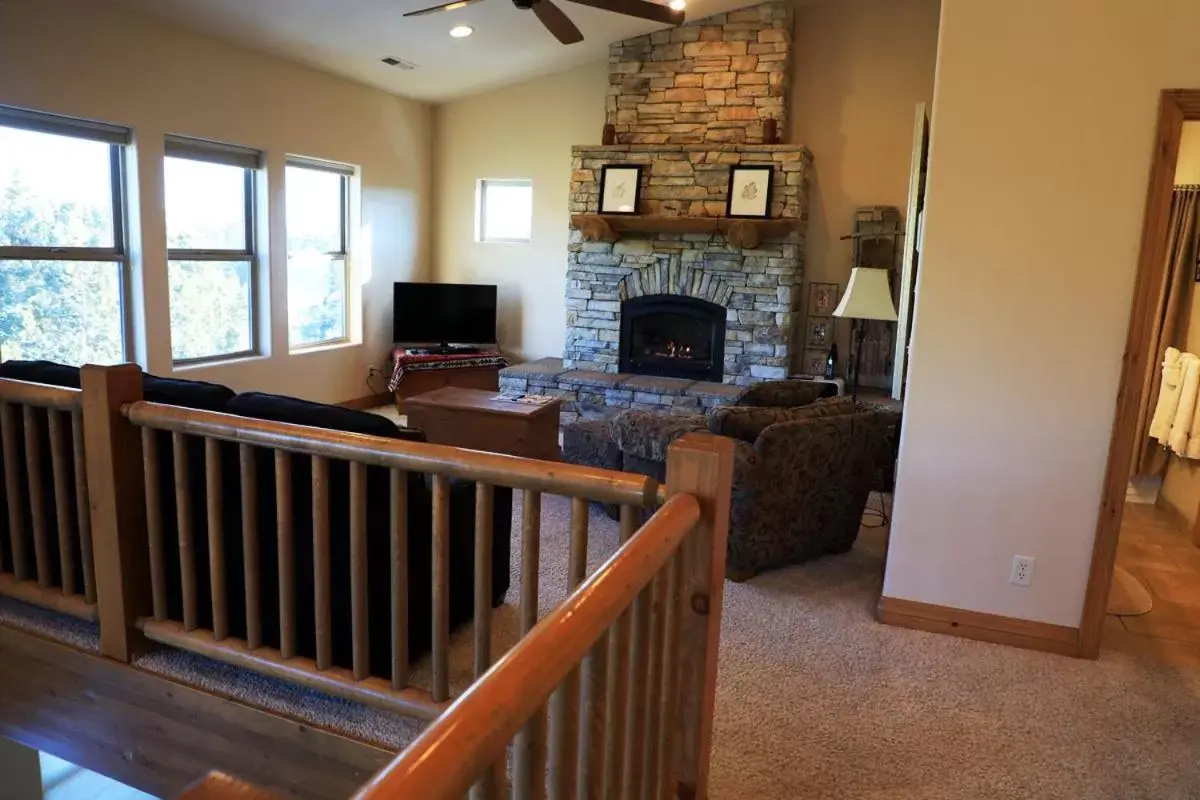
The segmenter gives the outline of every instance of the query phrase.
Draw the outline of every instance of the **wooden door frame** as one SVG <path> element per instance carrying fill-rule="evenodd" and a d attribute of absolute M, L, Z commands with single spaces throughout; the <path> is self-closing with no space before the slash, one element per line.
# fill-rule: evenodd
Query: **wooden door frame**
<path fill-rule="evenodd" d="M 1079 632 L 1079 655 L 1086 658 L 1098 658 L 1115 560 L 1131 460 L 1138 438 L 1137 423 L 1142 396 L 1148 346 L 1154 325 L 1152 317 L 1159 300 L 1156 287 L 1160 286 L 1165 268 L 1166 241 L 1177 158 L 1184 121 L 1200 119 L 1200 89 L 1163 90 L 1160 98 L 1158 124 L 1151 167 L 1138 266 L 1115 412 L 1088 582 Z"/>

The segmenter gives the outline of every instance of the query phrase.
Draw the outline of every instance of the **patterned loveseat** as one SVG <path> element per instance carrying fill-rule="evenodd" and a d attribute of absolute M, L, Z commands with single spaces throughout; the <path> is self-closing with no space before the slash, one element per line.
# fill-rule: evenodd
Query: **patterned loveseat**
<path fill-rule="evenodd" d="M 569 460 L 585 461 L 665 480 L 666 450 L 673 440 L 690 431 L 705 430 L 736 440 L 727 577 L 744 581 L 759 571 L 850 550 L 856 538 L 867 499 L 881 472 L 890 472 L 893 443 L 900 415 L 842 397 L 794 405 L 740 405 L 715 409 L 709 415 L 623 411 L 606 424 L 594 422 L 567 429 L 563 448 Z M 791 402 L 802 398 L 787 387 L 763 383 L 764 391 L 750 396 L 751 401 Z"/>

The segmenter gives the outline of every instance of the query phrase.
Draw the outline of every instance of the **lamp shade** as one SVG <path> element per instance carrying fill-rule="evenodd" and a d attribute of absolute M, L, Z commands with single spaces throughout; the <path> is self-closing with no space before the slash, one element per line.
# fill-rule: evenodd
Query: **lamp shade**
<path fill-rule="evenodd" d="M 858 319 L 897 321 L 897 314 L 891 295 L 888 271 L 883 269 L 858 267 L 853 269 L 847 289 L 836 309 L 832 312 L 833 316 Z"/>

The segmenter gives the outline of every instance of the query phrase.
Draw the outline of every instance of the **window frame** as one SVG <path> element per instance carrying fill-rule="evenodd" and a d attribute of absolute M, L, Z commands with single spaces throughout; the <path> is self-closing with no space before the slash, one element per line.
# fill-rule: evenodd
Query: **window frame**
<path fill-rule="evenodd" d="M 57 246 L 14 246 L 0 245 L 0 261 L 73 261 L 114 263 L 118 270 L 119 305 L 118 314 L 121 333 L 121 357 L 123 362 L 132 362 L 131 345 L 135 335 L 130 304 L 132 293 L 132 275 L 129 243 L 127 175 L 127 151 L 132 139 L 132 130 L 126 127 L 103 122 L 0 105 L 0 126 L 15 129 L 105 143 L 109 148 L 110 192 L 112 211 L 113 243 L 107 247 Z"/>
<path fill-rule="evenodd" d="M 475 241 L 481 244 L 529 244 L 532 240 L 532 199 L 533 181 L 529 178 L 478 178 L 476 188 Z M 531 197 L 530 234 L 528 238 L 488 237 L 487 233 L 486 214 L 487 190 L 489 186 L 525 187 L 529 189 Z"/>
<path fill-rule="evenodd" d="M 289 354 L 349 344 L 354 341 L 351 332 L 351 276 L 352 268 L 350 235 L 351 227 L 351 183 L 357 175 L 354 166 L 300 156 L 290 155 L 285 158 L 284 186 L 285 210 L 284 216 L 285 232 L 285 258 L 288 264 L 287 275 L 289 297 L 287 333 Z M 343 264 L 343 336 L 311 342 L 293 343 L 291 337 L 291 316 L 290 297 L 291 275 L 290 262 L 292 254 L 287 244 L 287 167 L 292 167 L 335 174 L 340 177 L 340 250 L 323 253 L 333 259 L 340 259 Z"/>
<path fill-rule="evenodd" d="M 173 158 L 212 163 L 242 168 L 244 172 L 244 204 L 245 244 L 243 249 L 186 248 L 167 248 L 166 261 L 169 275 L 171 261 L 249 262 L 250 348 L 239 351 L 181 359 L 172 356 L 173 367 L 184 367 L 258 357 L 263 354 L 260 338 L 260 278 L 259 274 L 257 192 L 259 184 L 259 173 L 264 161 L 263 152 L 253 149 L 214 141 L 168 134 L 165 138 L 164 159 Z M 169 211 L 166 206 L 164 181 L 164 224 Z M 168 327 L 171 312 L 168 307 Z"/>

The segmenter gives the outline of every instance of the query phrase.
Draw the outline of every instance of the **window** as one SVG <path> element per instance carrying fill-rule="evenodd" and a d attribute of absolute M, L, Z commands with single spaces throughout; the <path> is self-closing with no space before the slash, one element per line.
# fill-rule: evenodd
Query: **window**
<path fill-rule="evenodd" d="M 258 352 L 256 332 L 257 280 L 255 237 L 255 184 L 260 152 L 240 147 L 173 136 L 167 137 L 164 172 L 172 353 L 175 364 L 251 355 Z"/>
<path fill-rule="evenodd" d="M 344 341 L 348 340 L 348 251 L 349 205 L 352 167 L 289 157 L 285 173 L 288 268 L 288 311 L 290 348 L 295 349 Z"/>
<path fill-rule="evenodd" d="M 485 179 L 479 181 L 477 191 L 476 240 L 480 242 L 498 242 L 517 243 L 530 241 L 532 224 L 532 184 L 530 180 L 493 180 Z"/>
<path fill-rule="evenodd" d="M 124 219 L 124 154 L 130 131 L 121 127 L 20 110 L 0 106 L 0 357 L 7 359 L 45 359 L 71 364 L 110 364 L 125 361 L 127 321 L 124 306 L 127 269 L 127 252 Z"/>

